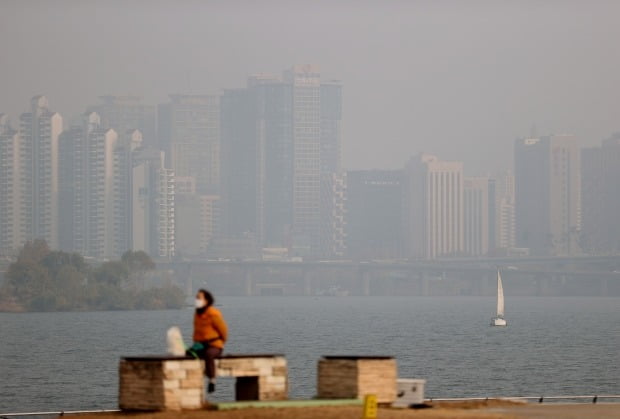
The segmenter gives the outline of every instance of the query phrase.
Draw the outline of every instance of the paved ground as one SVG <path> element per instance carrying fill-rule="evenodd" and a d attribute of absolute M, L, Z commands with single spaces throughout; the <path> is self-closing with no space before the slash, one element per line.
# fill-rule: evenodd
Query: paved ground
<path fill-rule="evenodd" d="M 427 409 L 395 409 L 379 408 L 377 419 L 511 419 L 549 419 L 553 418 L 568 419 L 581 419 L 598 418 L 603 419 L 620 418 L 620 404 L 530 404 L 516 404 L 508 402 L 489 401 L 475 403 L 443 404 Z M 286 419 L 290 418 L 299 419 L 362 419 L 362 408 L 355 406 L 342 406 L 340 407 L 281 408 L 257 408 L 222 411 L 200 411 L 123 414 L 97 414 L 70 416 L 77 419 L 195 419 L 204 418 L 227 419 Z"/>
<path fill-rule="evenodd" d="M 517 407 L 511 407 L 489 408 L 487 411 L 511 416 L 516 418 L 541 419 L 559 418 L 566 419 L 585 419 L 594 418 L 607 419 L 616 418 L 620 419 L 620 404 L 611 404 L 600 403 L 596 404 L 529 404 Z"/>

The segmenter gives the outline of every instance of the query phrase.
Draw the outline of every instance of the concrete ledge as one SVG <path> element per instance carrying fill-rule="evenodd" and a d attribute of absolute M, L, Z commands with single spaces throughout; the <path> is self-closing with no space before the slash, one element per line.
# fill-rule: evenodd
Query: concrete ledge
<path fill-rule="evenodd" d="M 298 407 L 302 408 L 307 407 L 343 406 L 360 406 L 363 404 L 363 400 L 357 399 L 334 399 L 330 400 L 326 399 L 315 399 L 311 400 L 296 400 L 274 401 L 259 401 L 237 402 L 227 402 L 214 404 L 215 410 L 229 410 L 251 408 L 283 408 Z"/>

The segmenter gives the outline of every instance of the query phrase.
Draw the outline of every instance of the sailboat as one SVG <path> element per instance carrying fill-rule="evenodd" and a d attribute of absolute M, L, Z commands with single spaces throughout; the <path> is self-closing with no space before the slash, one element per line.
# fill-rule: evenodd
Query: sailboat
<path fill-rule="evenodd" d="M 498 268 L 497 277 L 497 314 L 495 318 L 491 321 L 491 326 L 505 326 L 508 324 L 504 318 L 504 298 L 502 282 L 500 272 Z"/>

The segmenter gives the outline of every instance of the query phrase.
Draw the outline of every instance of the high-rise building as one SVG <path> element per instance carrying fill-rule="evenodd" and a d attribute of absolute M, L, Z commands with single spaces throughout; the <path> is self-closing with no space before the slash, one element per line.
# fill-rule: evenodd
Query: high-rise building
<path fill-rule="evenodd" d="M 219 215 L 219 196 L 215 195 L 201 195 L 194 193 L 186 193 L 176 193 L 175 198 L 175 244 L 177 256 L 190 258 L 201 257 L 205 257 L 211 243 L 217 232 L 217 222 Z"/>
<path fill-rule="evenodd" d="M 327 82 L 322 82 L 320 88 L 320 101 L 321 123 L 320 147 L 321 171 L 322 175 L 329 175 L 341 172 L 341 131 L 342 109 L 342 87 L 339 81 L 331 81 Z"/>
<path fill-rule="evenodd" d="M 346 253 L 348 257 L 357 260 L 384 259 L 395 259 L 403 257 L 403 170 L 356 170 L 347 172 L 346 227 Z"/>
<path fill-rule="evenodd" d="M 133 251 L 141 250 L 156 258 L 169 259 L 175 256 L 175 188 L 174 171 L 164 168 L 164 153 L 155 149 L 141 148 L 135 151 L 133 158 L 132 181 L 132 206 L 132 226 L 131 233 Z"/>
<path fill-rule="evenodd" d="M 221 223 L 221 234 L 227 238 L 235 238 L 250 234 L 254 234 L 262 228 L 263 199 L 259 196 L 264 190 L 264 179 L 261 144 L 257 127 L 257 115 L 256 92 L 252 89 L 229 89 L 224 92 L 221 105 L 222 119 L 221 129 L 222 137 L 222 166 L 221 188 L 223 209 Z"/>
<path fill-rule="evenodd" d="M 58 142 L 59 136 L 62 131 L 62 117 L 58 113 L 50 111 L 47 99 L 43 96 L 35 96 L 31 101 L 31 111 L 21 114 L 19 131 L 20 141 L 18 178 L 19 188 L 19 236 L 21 240 L 44 239 L 52 249 L 58 247 Z"/>
<path fill-rule="evenodd" d="M 580 180 L 580 154 L 574 135 L 556 135 L 547 137 L 519 139 L 515 141 L 515 204 L 516 238 L 518 247 L 529 248 L 532 254 L 547 255 L 572 255 L 578 253 L 578 241 L 581 223 L 580 214 L 581 191 Z"/>
<path fill-rule="evenodd" d="M 86 256 L 101 259 L 107 259 L 117 256 L 115 250 L 115 206 L 118 198 L 116 188 L 115 152 L 118 145 L 118 134 L 112 129 L 101 128 L 101 122 L 98 113 L 92 112 L 85 115 L 82 126 L 75 126 L 61 134 L 59 147 L 60 165 L 59 191 L 61 198 L 59 203 L 60 213 L 60 236 L 59 245 L 62 250 L 78 252 Z"/>
<path fill-rule="evenodd" d="M 113 254 L 115 258 L 120 258 L 125 251 L 133 249 L 132 232 L 133 227 L 132 208 L 133 178 L 132 180 L 135 154 L 139 148 L 149 148 L 144 145 L 142 133 L 136 129 L 130 129 L 123 135 L 119 135 L 119 139 L 114 150 L 114 194 L 115 198 L 114 211 L 114 249 Z"/>
<path fill-rule="evenodd" d="M 321 84 L 319 71 L 315 66 L 294 66 L 282 76 L 260 75 L 250 77 L 247 88 L 226 90 L 222 98 L 222 235 L 232 238 L 253 235 L 260 245 L 272 247 L 287 247 L 297 255 L 316 257 L 323 254 L 321 232 L 327 221 L 322 222 L 321 197 L 322 173 L 329 178 L 338 171 L 340 154 L 341 86 L 335 82 Z M 328 210 L 324 217 L 331 217 Z"/>
<path fill-rule="evenodd" d="M 172 168 L 178 177 L 195 177 L 197 192 L 201 194 L 214 194 L 219 190 L 220 174 L 220 97 L 216 95 L 177 95 L 170 95 L 170 103 L 159 105 L 158 124 L 158 134 L 162 150 L 168 150 L 170 160 L 168 166 Z"/>
<path fill-rule="evenodd" d="M 436 156 L 425 154 L 420 154 L 409 161 L 405 168 L 405 244 L 408 250 L 408 257 L 430 259 L 438 257 L 460 255 L 464 251 L 463 204 L 463 162 L 440 161 Z"/>
<path fill-rule="evenodd" d="M 333 258 L 340 259 L 345 256 L 346 246 L 346 212 L 347 190 L 347 172 L 339 173 L 325 174 L 322 176 L 321 195 L 321 211 L 320 250 L 320 256 L 326 258 Z"/>
<path fill-rule="evenodd" d="M 20 148 L 20 137 L 17 131 L 10 126 L 7 114 L 0 114 L 0 255 L 5 254 L 10 254 L 13 250 L 18 248 L 25 240 L 21 235 L 20 192 L 20 160 L 19 156 Z"/>
<path fill-rule="evenodd" d="M 142 102 L 142 97 L 138 96 L 117 96 L 109 95 L 99 97 L 101 103 L 97 105 L 90 107 L 89 112 L 96 112 L 100 115 L 101 121 L 101 128 L 112 128 L 118 133 L 121 140 L 125 140 L 123 136 L 138 129 L 142 134 L 145 145 L 158 148 L 156 137 L 156 108 L 152 105 L 147 105 Z"/>
<path fill-rule="evenodd" d="M 299 249 L 308 255 L 317 255 L 319 248 L 320 215 L 321 153 L 321 104 L 320 95 L 321 89 L 320 74 L 317 66 L 307 65 L 296 65 L 291 70 L 285 71 L 284 76 L 285 80 L 292 85 L 293 137 L 293 229 L 292 233 L 293 247 Z"/>
<path fill-rule="evenodd" d="M 133 226 L 138 226 L 145 220 L 139 219 L 133 221 L 133 168 L 137 158 L 136 151 L 142 144 L 142 133 L 138 130 L 129 130 L 121 139 L 114 129 L 103 128 L 100 117 L 97 112 L 87 112 L 83 117 L 81 124 L 72 127 L 61 134 L 59 150 L 60 169 L 59 193 L 61 198 L 59 203 L 60 245 L 61 250 L 78 252 L 86 256 L 102 260 L 119 258 L 126 251 L 134 248 Z M 157 257 L 159 253 L 153 253 L 152 257 Z"/>
<path fill-rule="evenodd" d="M 482 256 L 487 254 L 489 249 L 488 245 L 489 233 L 489 178 L 485 177 L 465 177 L 463 187 L 464 206 L 463 210 L 464 216 L 464 252 L 470 256 Z"/>
<path fill-rule="evenodd" d="M 493 254 L 507 253 L 512 248 L 516 247 L 515 234 L 515 207 L 514 176 L 509 173 L 504 173 L 489 179 L 489 249 Z"/>
<path fill-rule="evenodd" d="M 253 234 L 260 245 L 275 247 L 289 247 L 296 254 L 315 257 L 326 252 L 320 250 L 322 229 L 329 222 L 321 220 L 321 178 L 338 172 L 340 164 L 341 85 L 336 82 L 322 83 L 316 66 L 294 66 L 281 77 L 265 75 L 251 76 L 247 88 L 226 90 L 222 98 L 222 234 L 231 237 Z M 325 217 L 332 217 L 328 212 Z"/>
<path fill-rule="evenodd" d="M 581 155 L 582 163 L 581 168 L 582 172 L 582 225 L 580 241 L 583 251 L 592 254 L 618 254 L 620 250 L 620 229 L 617 220 L 620 209 L 620 133 L 616 133 L 611 137 L 603 141 L 601 147 L 597 147 L 582 149 Z"/>
<path fill-rule="evenodd" d="M 61 115 L 50 110 L 47 99 L 43 96 L 34 96 L 30 102 L 31 110 L 20 115 L 18 132 L 11 128 L 7 116 L 0 116 L 0 187 L 1 198 L 0 211 L 0 249 L 6 251 L 20 247 L 28 240 L 44 239 L 52 249 L 58 247 L 58 190 L 59 164 L 58 143 L 63 121 Z"/>

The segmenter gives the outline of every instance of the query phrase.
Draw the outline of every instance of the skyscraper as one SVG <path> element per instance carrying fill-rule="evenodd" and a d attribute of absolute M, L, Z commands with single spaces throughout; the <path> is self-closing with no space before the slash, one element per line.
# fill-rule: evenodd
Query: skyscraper
<path fill-rule="evenodd" d="M 132 250 L 141 250 L 156 258 L 168 259 L 174 257 L 175 253 L 175 192 L 174 171 L 164 168 L 164 153 L 155 149 L 141 148 L 135 151 L 133 158 L 132 183 L 132 228 L 131 232 Z"/>
<path fill-rule="evenodd" d="M 221 221 L 221 232 L 224 237 L 235 238 L 250 234 L 254 235 L 263 230 L 262 205 L 264 201 L 261 196 L 264 190 L 264 164 L 261 160 L 264 154 L 258 128 L 265 124 L 258 124 L 257 94 L 254 88 L 225 90 L 222 100 L 221 108 L 222 122 L 221 126 L 222 140 L 222 175 L 221 180 L 222 204 L 224 208 Z"/>
<path fill-rule="evenodd" d="M 155 106 L 142 103 L 142 98 L 138 96 L 118 96 L 108 95 L 99 97 L 101 103 L 90 108 L 88 112 L 96 112 L 100 115 L 101 121 L 101 128 L 113 128 L 119 135 L 121 141 L 127 132 L 132 132 L 137 129 L 141 132 L 146 145 L 152 147 L 157 147 L 156 134 L 156 111 Z"/>
<path fill-rule="evenodd" d="M 329 175 L 341 172 L 341 131 L 342 109 L 342 87 L 339 81 L 321 82 L 320 91 L 321 132 L 320 141 L 321 174 L 325 174 Z"/>
<path fill-rule="evenodd" d="M 47 99 L 43 96 L 35 96 L 31 101 L 31 111 L 21 114 L 19 132 L 20 140 L 19 162 L 18 166 L 19 212 L 18 220 L 21 240 L 44 239 L 52 249 L 58 247 L 58 139 L 62 129 L 62 117 L 58 113 L 50 111 Z"/>
<path fill-rule="evenodd" d="M 71 128 L 61 134 L 59 150 L 61 166 L 59 183 L 60 195 L 60 246 L 61 250 L 78 252 L 86 256 L 99 259 L 112 258 L 115 254 L 115 239 L 114 234 L 115 212 L 114 207 L 118 198 L 116 191 L 115 151 L 118 145 L 118 134 L 112 129 L 101 128 L 100 116 L 95 111 L 85 115 L 82 125 Z"/>
<path fill-rule="evenodd" d="M 222 234 L 229 237 L 253 235 L 262 246 L 289 247 L 295 254 L 314 257 L 326 253 L 320 248 L 328 242 L 321 237 L 328 222 L 321 218 L 323 213 L 328 218 L 332 216 L 331 209 L 321 208 L 321 202 L 329 202 L 321 194 L 321 185 L 332 185 L 333 174 L 338 172 L 340 155 L 341 85 L 336 82 L 321 84 L 318 67 L 308 65 L 292 67 L 281 77 L 261 74 L 250 77 L 246 88 L 226 90 L 222 98 Z"/>
<path fill-rule="evenodd" d="M 547 255 L 571 255 L 578 253 L 578 240 L 581 225 L 580 214 L 581 191 L 580 182 L 580 154 L 574 135 L 556 135 L 547 137 L 519 139 L 515 141 L 515 209 L 517 246 L 528 248 L 532 254 Z"/>
<path fill-rule="evenodd" d="M 17 131 L 10 126 L 7 114 L 0 114 L 0 233 L 0 254 L 10 254 L 11 251 L 18 248 L 25 240 L 21 235 L 20 193 L 20 160 L 19 156 L 20 146 L 20 137 Z"/>
<path fill-rule="evenodd" d="M 347 172 L 346 229 L 346 252 L 349 257 L 356 260 L 383 259 L 394 259 L 403 257 L 403 170 L 356 170 Z"/>
<path fill-rule="evenodd" d="M 137 250 L 145 250 L 155 257 L 160 257 L 160 249 L 150 241 L 145 242 L 144 237 L 159 237 L 152 230 L 159 228 L 152 211 L 134 215 L 134 193 L 149 191 L 147 198 L 150 210 L 153 204 L 152 199 L 160 199 L 155 190 L 159 188 L 155 174 L 163 157 L 159 152 L 150 160 L 137 151 L 142 145 L 142 133 L 138 130 L 129 130 L 122 138 L 112 129 L 103 127 L 98 112 L 87 112 L 83 117 L 81 123 L 63 132 L 60 137 L 59 155 L 61 171 L 59 184 L 60 202 L 60 249 L 67 251 L 74 251 L 100 260 L 120 258 L 123 253 L 138 246 Z M 146 178 L 146 186 L 134 181 L 134 166 L 147 167 L 142 172 L 135 170 L 138 175 L 148 171 L 150 177 Z M 168 200 L 161 200 L 162 210 L 168 205 Z M 151 223 L 149 228 L 144 228 L 144 223 Z M 144 231 L 142 236 L 134 230 Z"/>
<path fill-rule="evenodd" d="M 307 65 L 297 65 L 284 73 L 285 80 L 292 85 L 293 137 L 293 158 L 294 162 L 293 173 L 293 247 L 297 247 L 302 252 L 308 255 L 317 254 L 319 249 L 320 210 L 321 158 L 321 102 L 320 97 L 321 89 L 320 74 L 317 66 Z"/>
<path fill-rule="evenodd" d="M 342 172 L 322 175 L 321 194 L 321 211 L 320 250 L 319 256 L 326 258 L 343 258 L 346 250 L 346 240 L 347 182 L 347 172 Z"/>
<path fill-rule="evenodd" d="M 515 202 L 514 177 L 511 173 L 506 172 L 489 179 L 489 250 L 495 254 L 506 253 L 511 248 L 516 247 L 515 234 Z"/>
<path fill-rule="evenodd" d="M 463 204 L 463 162 L 440 161 L 436 156 L 425 154 L 420 154 L 409 161 L 405 168 L 405 242 L 409 257 L 431 259 L 442 256 L 461 255 L 464 249 Z"/>
<path fill-rule="evenodd" d="M 464 204 L 464 251 L 467 255 L 474 256 L 482 256 L 488 254 L 489 222 L 489 178 L 485 177 L 465 177 L 463 188 Z"/>
<path fill-rule="evenodd" d="M 159 105 L 158 130 L 160 145 L 163 150 L 168 150 L 170 162 L 168 166 L 172 168 L 177 176 L 182 177 L 193 176 L 196 180 L 197 192 L 201 194 L 209 193 L 213 194 L 218 192 L 220 179 L 220 97 L 216 95 L 177 95 L 170 95 L 170 103 Z"/>
<path fill-rule="evenodd" d="M 608 139 L 604 140 L 601 147 L 596 147 L 583 149 L 581 154 L 582 164 L 582 226 L 580 243 L 583 251 L 592 254 L 617 254 L 620 250 L 620 229 L 617 220 L 620 209 L 620 133 L 616 133 Z"/>

